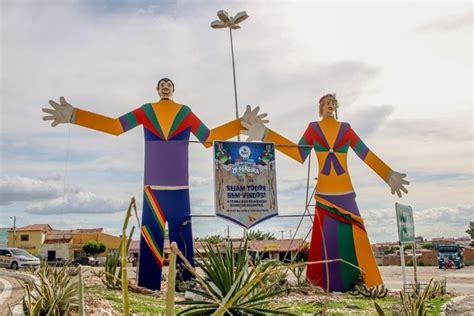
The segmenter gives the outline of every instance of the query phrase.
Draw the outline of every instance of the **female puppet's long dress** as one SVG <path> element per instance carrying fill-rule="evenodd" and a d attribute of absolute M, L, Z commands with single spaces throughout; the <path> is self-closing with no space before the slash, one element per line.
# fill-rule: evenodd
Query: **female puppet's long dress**
<path fill-rule="evenodd" d="M 330 117 L 318 122 L 311 122 L 308 126 L 299 143 L 300 147 L 296 150 L 289 147 L 280 147 L 279 150 L 302 163 L 314 148 L 319 164 L 318 181 L 316 187 L 316 207 L 308 262 L 313 262 L 336 259 L 344 259 L 339 261 L 308 265 L 307 272 L 307 280 L 330 291 L 348 291 L 352 289 L 359 276 L 362 275 L 365 283 L 370 287 L 383 283 L 375 258 L 372 251 L 366 230 L 355 200 L 356 196 L 348 173 L 347 160 L 348 147 L 351 147 L 362 160 L 386 181 L 390 175 L 391 170 L 386 164 L 367 148 L 348 123 L 341 123 Z M 278 144 L 287 144 L 291 142 L 270 130 L 265 141 L 273 141 Z"/>

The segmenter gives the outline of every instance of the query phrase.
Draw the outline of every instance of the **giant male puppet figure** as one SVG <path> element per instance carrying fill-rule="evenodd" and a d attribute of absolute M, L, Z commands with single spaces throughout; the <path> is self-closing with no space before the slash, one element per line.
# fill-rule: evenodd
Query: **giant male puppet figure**
<path fill-rule="evenodd" d="M 301 163 L 303 163 L 314 147 L 319 164 L 315 198 L 316 206 L 309 257 L 309 262 L 337 259 L 342 259 L 362 269 L 362 276 L 367 286 L 371 287 L 383 283 L 380 273 L 371 248 L 366 230 L 355 200 L 356 195 L 353 188 L 348 170 L 347 161 L 348 148 L 351 147 L 362 160 L 390 186 L 392 193 L 401 197 L 401 191 L 408 193 L 403 186 L 410 183 L 404 180 L 405 175 L 394 171 L 372 152 L 357 135 L 348 123 L 338 121 L 334 115 L 337 108 L 337 101 L 334 94 L 327 94 L 319 100 L 319 114 L 322 119 L 316 122 L 310 122 L 298 145 L 260 124 L 259 129 L 253 128 L 245 133 L 254 138 L 286 146 L 277 147 L 278 150 Z M 310 264 L 307 269 L 307 280 L 330 291 L 348 291 L 352 289 L 360 273 L 359 269 L 340 261 L 323 264 Z M 245 121 L 243 125 L 248 126 Z"/>
<path fill-rule="evenodd" d="M 188 146 L 191 132 L 197 139 L 207 147 L 211 146 L 213 140 L 225 140 L 238 135 L 242 129 L 241 120 L 260 122 L 265 113 L 258 115 L 258 108 L 252 111 L 249 106 L 243 117 L 213 129 L 209 130 L 191 110 L 188 106 L 176 103 L 172 98 L 175 88 L 173 82 L 165 77 L 158 82 L 157 88 L 160 98 L 158 102 L 148 103 L 116 119 L 72 107 L 62 96 L 59 104 L 53 101 L 49 102 L 53 109 L 42 109 L 49 115 L 42 118 L 46 120 L 53 120 L 52 127 L 62 123 L 71 123 L 110 134 L 119 135 L 139 125 L 143 125 L 145 141 L 144 196 L 142 220 L 138 285 L 160 291 L 162 265 L 163 265 L 163 249 L 166 221 L 168 223 L 170 241 L 176 241 L 180 250 L 185 253 L 186 258 L 192 263 L 194 254 L 190 213 L 188 165 Z M 191 278 L 190 272 L 183 270 L 183 280 Z"/>

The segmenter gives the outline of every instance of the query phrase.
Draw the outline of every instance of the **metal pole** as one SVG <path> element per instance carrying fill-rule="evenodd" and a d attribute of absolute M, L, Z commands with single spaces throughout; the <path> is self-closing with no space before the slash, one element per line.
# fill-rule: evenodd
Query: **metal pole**
<path fill-rule="evenodd" d="M 400 243 L 400 252 L 401 260 L 402 272 L 403 280 L 402 291 L 405 292 L 406 276 L 405 267 L 405 263 L 404 248 L 403 243 Z"/>
<path fill-rule="evenodd" d="M 14 216 L 13 219 L 13 248 L 16 248 L 16 216 Z"/>
<path fill-rule="evenodd" d="M 420 289 L 419 286 L 417 278 L 417 269 L 416 252 L 416 243 L 413 243 L 412 247 L 413 251 L 413 259 L 414 277 L 415 287 L 418 293 Z"/>
<path fill-rule="evenodd" d="M 234 93 L 235 105 L 236 119 L 239 119 L 238 104 L 237 96 L 236 79 L 235 67 L 234 54 L 233 43 L 232 30 L 229 26 L 230 36 L 231 47 L 232 63 L 233 75 Z M 238 141 L 240 141 L 240 134 L 238 137 Z"/>

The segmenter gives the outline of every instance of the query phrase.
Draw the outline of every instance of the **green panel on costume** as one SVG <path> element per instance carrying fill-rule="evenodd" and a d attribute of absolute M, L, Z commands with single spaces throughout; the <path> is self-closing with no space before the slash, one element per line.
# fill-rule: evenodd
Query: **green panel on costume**
<path fill-rule="evenodd" d="M 353 237 L 352 225 L 340 222 L 338 224 L 338 241 L 339 251 L 341 258 L 357 266 L 358 266 Z M 351 290 L 360 273 L 359 270 L 347 264 L 348 263 L 340 262 L 342 280 L 343 282 L 345 291 Z"/>
<path fill-rule="evenodd" d="M 170 129 L 169 135 L 172 135 L 173 133 L 178 127 L 186 117 L 191 111 L 190 108 L 185 105 L 184 104 L 176 116 L 172 125 Z"/>

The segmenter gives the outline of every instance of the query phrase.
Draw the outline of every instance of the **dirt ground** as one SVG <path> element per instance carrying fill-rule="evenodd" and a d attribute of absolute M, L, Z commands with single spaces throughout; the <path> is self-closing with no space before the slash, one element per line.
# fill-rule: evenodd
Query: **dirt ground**
<path fill-rule="evenodd" d="M 474 266 L 467 266 L 460 270 L 454 269 L 442 270 L 435 267 L 417 267 L 417 277 L 419 282 L 427 284 L 431 278 L 439 280 L 445 278 L 447 282 L 447 289 L 459 295 L 468 294 L 474 294 Z M 402 274 L 402 268 L 399 266 L 380 266 L 379 268 L 386 287 L 391 290 L 401 290 L 403 281 Z M 409 283 L 413 282 L 414 278 L 414 271 L 413 267 L 406 267 L 406 282 Z M 130 278 L 134 278 L 136 268 L 132 267 L 128 267 L 128 274 Z M 162 274 L 167 275 L 168 270 L 166 265 Z"/>
<path fill-rule="evenodd" d="M 431 278 L 438 280 L 446 278 L 448 292 L 460 297 L 459 302 L 448 308 L 447 315 L 470 315 L 474 301 L 474 267 L 466 267 L 460 270 L 441 270 L 436 267 L 417 267 L 417 279 L 423 284 L 427 284 Z M 384 267 L 379 267 L 386 286 L 390 291 L 397 291 L 401 289 L 402 285 L 402 269 L 398 266 L 386 266 Z M 88 307 L 93 314 L 102 315 L 113 315 L 106 312 L 113 310 L 111 303 L 102 299 L 88 301 Z M 311 296 L 294 294 L 286 298 L 278 298 L 280 301 L 291 300 L 287 303 L 304 302 L 314 302 L 314 300 L 337 300 L 337 295 L 335 298 L 331 296 Z M 406 277 L 407 283 L 413 282 L 413 267 L 406 267 Z M 130 279 L 134 280 L 136 267 L 127 267 L 128 273 Z M 163 272 L 164 278 L 162 285 L 163 291 L 166 287 L 166 276 L 168 272 L 167 266 Z M 96 285 L 100 285 L 100 281 L 92 276 L 87 283 L 91 282 L 97 282 Z"/>

